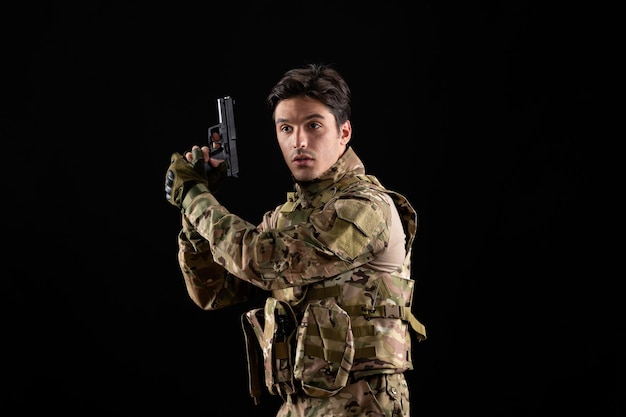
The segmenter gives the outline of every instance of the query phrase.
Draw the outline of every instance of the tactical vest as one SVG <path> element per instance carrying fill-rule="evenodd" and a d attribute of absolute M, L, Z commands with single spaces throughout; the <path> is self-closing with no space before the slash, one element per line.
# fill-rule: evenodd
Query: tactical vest
<path fill-rule="evenodd" d="M 427 339 L 425 327 L 411 313 L 414 283 L 410 276 L 410 256 L 412 239 L 416 232 L 416 219 L 408 221 L 415 213 L 403 196 L 384 188 L 374 176 L 358 175 L 340 180 L 333 188 L 321 192 L 303 209 L 295 193 L 288 193 L 287 201 L 281 208 L 277 226 L 281 227 L 308 221 L 311 214 L 322 209 L 337 193 L 345 195 L 363 186 L 388 193 L 397 205 L 407 233 L 407 254 L 402 270 L 396 274 L 374 270 L 367 264 L 329 279 L 307 286 L 274 291 L 262 308 L 252 310 L 242 315 L 242 324 L 246 338 L 250 393 L 257 403 L 261 394 L 259 373 L 263 370 L 265 375 L 265 385 L 271 394 L 285 397 L 302 389 L 308 396 L 325 397 L 333 395 L 346 385 L 350 379 L 374 374 L 402 372 L 413 368 L 411 354 L 411 337 L 408 329 L 414 330 L 418 341 Z"/>

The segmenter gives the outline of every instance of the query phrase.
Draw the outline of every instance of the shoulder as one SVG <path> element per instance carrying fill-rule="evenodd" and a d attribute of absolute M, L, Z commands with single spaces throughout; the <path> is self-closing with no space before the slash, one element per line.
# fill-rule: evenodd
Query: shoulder
<path fill-rule="evenodd" d="M 340 192 L 325 205 L 321 211 L 311 215 L 310 222 L 314 228 L 316 239 L 338 256 L 349 261 L 361 258 L 365 261 L 370 260 L 374 255 L 386 247 L 390 236 L 391 214 L 391 206 L 382 196 L 363 190 L 353 190 L 349 192 Z"/>
<path fill-rule="evenodd" d="M 394 204 L 387 189 L 380 183 L 376 177 L 369 175 L 357 175 L 347 180 L 349 183 L 343 186 L 339 182 L 338 184 L 335 201 L 335 205 L 353 205 L 366 204 L 370 210 L 380 210 L 383 215 L 387 213 L 390 207 Z M 334 203 L 331 199 L 330 204 Z"/>
<path fill-rule="evenodd" d="M 345 187 L 337 187 L 332 198 L 327 202 L 320 212 L 311 216 L 311 220 L 318 230 L 328 231 L 332 229 L 336 232 L 344 232 L 348 228 L 355 228 L 364 235 L 369 237 L 380 234 L 389 226 L 393 204 L 392 200 L 387 194 L 384 188 L 374 183 L 366 181 L 356 181 Z"/>

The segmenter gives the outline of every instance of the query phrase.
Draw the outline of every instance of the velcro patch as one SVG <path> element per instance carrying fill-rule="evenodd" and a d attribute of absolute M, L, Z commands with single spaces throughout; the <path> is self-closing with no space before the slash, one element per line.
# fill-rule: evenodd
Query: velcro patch
<path fill-rule="evenodd" d="M 335 209 L 338 217 L 355 225 L 361 232 L 367 236 L 372 236 L 379 227 L 382 221 L 382 213 L 378 210 L 374 210 L 371 206 L 369 202 L 364 202 L 356 200 L 340 200 L 335 203 Z"/>

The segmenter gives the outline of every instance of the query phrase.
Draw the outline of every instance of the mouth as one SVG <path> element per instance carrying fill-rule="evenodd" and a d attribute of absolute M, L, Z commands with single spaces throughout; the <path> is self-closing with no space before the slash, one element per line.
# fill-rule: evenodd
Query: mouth
<path fill-rule="evenodd" d="M 310 164 L 313 160 L 314 159 L 306 155 L 300 154 L 295 156 L 292 160 L 293 164 L 297 166 L 304 166 Z"/>

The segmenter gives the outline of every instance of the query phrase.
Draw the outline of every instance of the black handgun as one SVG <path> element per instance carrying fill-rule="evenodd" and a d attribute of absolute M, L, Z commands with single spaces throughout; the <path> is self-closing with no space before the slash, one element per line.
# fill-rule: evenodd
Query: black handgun
<path fill-rule="evenodd" d="M 237 139 L 234 115 L 234 99 L 228 95 L 217 99 L 217 107 L 219 123 L 208 128 L 208 141 L 210 150 L 210 156 L 220 159 L 225 159 L 227 163 L 227 176 L 237 178 L 239 172 L 237 148 Z"/>

